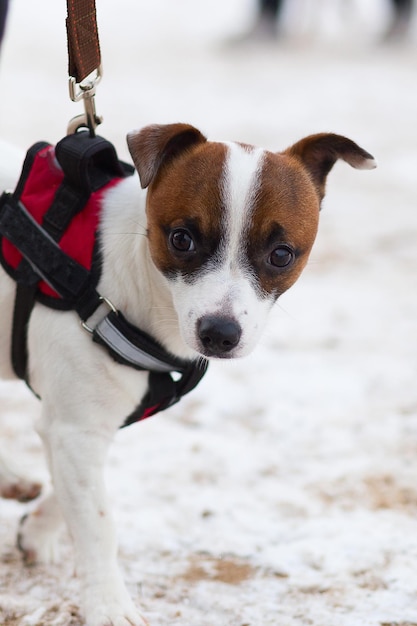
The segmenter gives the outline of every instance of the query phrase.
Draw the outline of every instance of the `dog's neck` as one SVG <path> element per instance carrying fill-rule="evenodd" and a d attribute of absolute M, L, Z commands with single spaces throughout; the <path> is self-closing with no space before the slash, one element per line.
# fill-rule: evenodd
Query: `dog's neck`
<path fill-rule="evenodd" d="M 103 259 L 102 274 L 99 285 L 99 292 L 108 299 L 126 316 L 129 321 L 151 335 L 173 354 L 185 358 L 193 358 L 197 356 L 185 343 L 180 334 L 177 314 L 165 278 L 156 268 L 150 255 L 147 236 L 146 203 L 146 190 L 141 189 L 138 177 L 134 175 L 123 181 L 107 196 L 100 227 L 100 239 L 103 250 Z"/>

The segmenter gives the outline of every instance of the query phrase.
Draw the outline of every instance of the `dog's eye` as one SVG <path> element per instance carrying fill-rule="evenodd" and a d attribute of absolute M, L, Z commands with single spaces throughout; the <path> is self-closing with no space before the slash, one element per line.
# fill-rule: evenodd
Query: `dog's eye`
<path fill-rule="evenodd" d="M 192 237 L 188 231 L 184 229 L 176 229 L 171 232 L 169 238 L 170 243 L 175 250 L 181 252 L 191 252 L 195 250 L 195 245 Z"/>
<path fill-rule="evenodd" d="M 286 267 L 292 263 L 295 257 L 294 251 L 287 245 L 280 245 L 271 252 L 269 259 L 269 263 L 275 267 L 282 268 Z"/>

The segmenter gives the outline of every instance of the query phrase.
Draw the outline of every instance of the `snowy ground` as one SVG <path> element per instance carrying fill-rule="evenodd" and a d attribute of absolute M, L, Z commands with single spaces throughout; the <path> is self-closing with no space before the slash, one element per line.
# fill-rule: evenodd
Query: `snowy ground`
<path fill-rule="evenodd" d="M 213 364 L 206 379 L 186 401 L 162 415 L 120 432 L 111 453 L 108 480 L 118 522 L 121 562 L 131 591 L 153 626 L 415 626 L 417 622 L 417 243 L 416 173 L 417 169 L 416 33 L 406 45 L 379 45 L 389 11 L 382 0 L 356 0 L 351 14 L 340 17 L 332 0 L 313 23 L 294 24 L 294 12 L 287 15 L 288 41 L 279 45 L 233 46 L 224 41 L 250 24 L 252 6 L 243 0 L 220 1 L 171 0 L 97 0 L 105 77 L 98 90 L 97 109 L 106 118 L 101 133 L 115 142 L 121 156 L 128 158 L 123 139 L 128 130 L 153 122 L 189 121 L 213 138 L 238 139 L 278 150 L 309 133 L 327 130 L 348 135 L 376 156 L 380 169 L 361 173 L 339 163 L 330 177 L 319 237 L 305 275 L 279 303 L 261 345 L 250 358 L 231 364 Z M 67 99 L 64 0 L 14 0 L 1 62 L 0 136 L 25 148 L 40 138 L 55 142 L 64 134 L 68 119 L 82 110 Z M 63 541 L 60 566 L 24 568 L 14 545 L 17 521 L 27 507 L 2 500 L 0 504 L 0 626 L 81 626 L 76 608 L 78 593 L 69 541 Z M 0 385 L 5 447 L 15 456 L 21 455 L 34 475 L 45 477 L 40 444 L 30 427 L 39 407 L 24 386 Z M 291 11 L 308 9 L 308 0 L 292 0 Z"/>

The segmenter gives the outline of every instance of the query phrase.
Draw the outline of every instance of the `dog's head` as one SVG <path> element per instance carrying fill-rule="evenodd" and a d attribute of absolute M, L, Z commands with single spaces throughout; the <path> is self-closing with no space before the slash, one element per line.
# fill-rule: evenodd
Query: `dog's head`
<path fill-rule="evenodd" d="M 337 159 L 343 159 L 355 168 L 368 169 L 376 167 L 373 157 L 349 139 L 333 134 L 310 135 L 281 153 L 274 153 L 243 144 L 210 142 L 194 127 L 184 124 L 150 126 L 128 135 L 128 145 L 143 187 L 148 187 L 147 202 L 148 236 L 151 255 L 155 265 L 165 277 L 172 295 L 184 341 L 194 352 L 207 357 L 236 357 L 246 355 L 255 345 L 263 328 L 268 311 L 279 296 L 294 284 L 305 266 L 316 235 L 321 201 L 324 195 L 326 178 Z"/>

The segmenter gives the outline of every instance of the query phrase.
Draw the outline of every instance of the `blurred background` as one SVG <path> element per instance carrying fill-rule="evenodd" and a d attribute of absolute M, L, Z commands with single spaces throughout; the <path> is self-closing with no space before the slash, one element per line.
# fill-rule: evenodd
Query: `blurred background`
<path fill-rule="evenodd" d="M 97 112 L 105 118 L 98 132 L 114 142 L 121 158 L 130 160 L 124 140 L 127 131 L 150 123 L 191 122 L 211 139 L 239 140 L 279 151 L 307 134 L 326 131 L 347 135 L 377 157 L 378 170 L 358 172 L 339 162 L 330 174 L 318 238 L 309 263 L 298 284 L 280 299 L 259 348 L 248 359 L 228 364 L 213 363 L 205 380 L 189 398 L 159 417 L 120 433 L 110 460 L 109 482 L 121 530 L 121 554 L 130 584 L 154 624 L 202 626 L 304 626 L 371 626 L 416 624 L 417 512 L 417 205 L 417 8 L 384 0 L 283 0 L 281 8 L 252 0 L 96 0 L 104 76 L 97 90 Z M 0 138 L 25 150 L 37 140 L 57 141 L 65 134 L 68 121 L 83 109 L 68 98 L 64 0 L 12 0 L 0 64 Z M 18 505 L 0 502 L 8 558 L 2 557 L 11 583 L 2 588 L 3 605 L 20 617 L 40 614 L 35 592 L 17 602 L 15 589 L 42 589 L 45 624 L 79 624 L 70 609 L 74 591 L 61 579 L 62 569 L 30 575 L 19 569 L 13 546 Z M 35 410 L 27 392 L 3 385 L 6 441 L 22 436 L 18 445 L 35 467 L 41 454 L 38 440 L 28 438 L 27 426 Z M 55 591 L 64 597 L 59 615 L 51 611 Z M 226 577 L 224 563 L 237 575 Z"/>
<path fill-rule="evenodd" d="M 266 0 L 223 0 L 180 0 L 174 3 L 164 0 L 120 0 L 116 5 L 109 0 L 98 0 L 98 19 L 105 79 L 98 91 L 97 106 L 106 121 L 102 132 L 121 143 L 126 129 L 157 121 L 162 122 L 183 119 L 204 127 L 209 134 L 241 138 L 273 148 L 318 128 L 343 130 L 348 134 L 360 129 L 363 141 L 368 138 L 381 141 L 383 133 L 375 115 L 389 115 L 394 139 L 413 97 L 404 98 L 408 69 L 415 61 L 416 20 L 413 12 L 406 25 L 389 35 L 395 21 L 392 0 L 281 0 L 282 7 L 276 20 L 268 13 L 268 28 L 261 28 L 260 7 Z M 66 2 L 11 0 L 9 20 L 1 63 L 1 135 L 23 145 L 46 133 L 52 141 L 65 132 L 66 122 L 82 106 L 72 104 L 67 97 L 67 69 L 65 24 Z"/>

